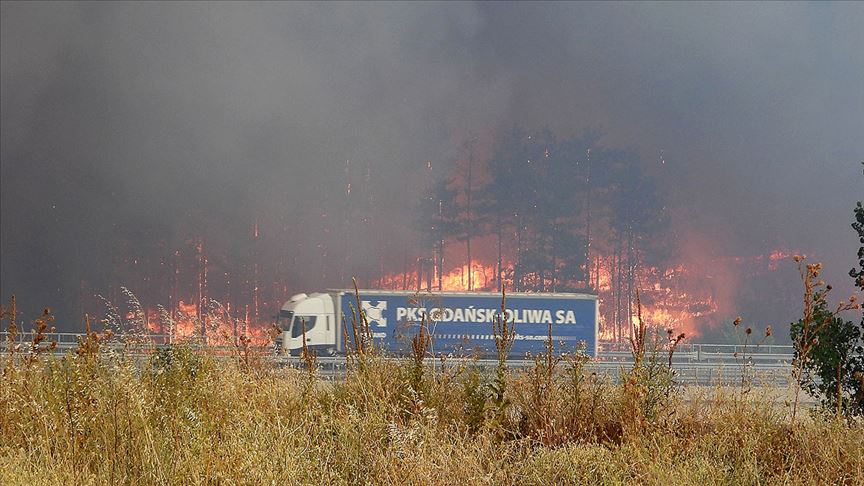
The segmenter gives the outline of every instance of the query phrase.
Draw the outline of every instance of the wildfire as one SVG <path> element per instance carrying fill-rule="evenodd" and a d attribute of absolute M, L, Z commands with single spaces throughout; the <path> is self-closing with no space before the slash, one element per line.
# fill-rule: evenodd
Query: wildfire
<path fill-rule="evenodd" d="M 164 309 L 148 308 L 145 312 L 145 327 L 151 333 L 165 336 L 169 342 L 201 339 L 211 345 L 229 346 L 236 343 L 240 335 L 252 338 L 252 344 L 261 345 L 268 344 L 267 323 L 262 322 L 249 324 L 246 319 L 239 319 L 232 317 L 228 309 L 215 302 L 200 314 L 197 303 L 180 301 L 173 313 Z M 134 319 L 134 313 L 130 312 L 125 316 L 129 319 Z"/>
<path fill-rule="evenodd" d="M 465 262 L 460 265 L 444 266 L 445 258 L 441 251 L 412 261 L 406 254 L 401 272 L 385 273 L 382 259 L 382 276 L 364 281 L 371 288 L 398 290 L 495 291 L 500 289 L 497 260 L 501 259 L 504 284 L 508 291 L 518 288 L 522 291 L 578 291 L 597 292 L 600 307 L 599 338 L 607 342 L 626 342 L 639 319 L 650 327 L 663 331 L 670 329 L 693 338 L 735 311 L 738 282 L 781 267 L 795 252 L 777 249 L 762 255 L 716 257 L 706 248 L 710 243 L 699 240 L 683 245 L 684 251 L 677 262 L 662 266 L 648 266 L 638 251 L 627 254 L 599 245 L 594 246 L 585 281 L 571 279 L 565 282 L 557 279 L 558 262 L 538 272 L 517 274 L 514 262 L 506 256 L 514 250 L 505 246 L 502 256 L 500 242 L 496 253 L 494 237 L 475 237 L 472 265 L 467 264 L 467 252 L 451 251 L 446 256 L 448 261 Z M 169 341 L 200 340 L 209 344 L 230 346 L 238 342 L 239 336 L 250 336 L 255 344 L 266 344 L 270 322 L 260 307 L 273 308 L 287 296 L 287 286 L 262 302 L 258 265 L 250 265 L 245 279 L 236 279 L 227 272 L 208 271 L 211 259 L 206 256 L 199 240 L 193 239 L 193 249 L 184 261 L 176 251 L 172 269 L 173 295 L 183 295 L 184 299 L 175 301 L 168 308 L 137 306 L 122 314 L 127 322 L 139 323 L 135 328 L 166 336 Z M 225 300 L 226 307 L 212 300 L 211 296 Z M 257 223 L 252 233 L 257 235 Z"/>
<path fill-rule="evenodd" d="M 615 272 L 615 259 L 599 256 L 595 262 L 597 291 L 600 304 L 600 327 L 602 339 L 612 341 L 626 341 L 632 328 L 639 324 L 639 315 L 646 325 L 662 330 L 673 329 L 690 337 L 698 336 L 700 332 L 698 319 L 702 317 L 710 317 L 718 311 L 719 306 L 709 285 L 700 283 L 688 266 L 679 264 L 666 268 L 639 266 L 634 270 L 632 285 L 619 273 Z M 637 289 L 639 293 L 638 300 L 636 295 Z"/>
<path fill-rule="evenodd" d="M 173 341 L 177 339 L 184 339 L 192 337 L 200 333 L 200 325 L 197 325 L 198 307 L 195 303 L 180 301 L 178 303 L 176 315 L 169 323 L 168 329 L 164 329 Z"/>
<path fill-rule="evenodd" d="M 434 290 L 439 290 L 439 276 L 436 271 L 430 274 L 425 274 L 419 280 L 418 286 L 418 275 L 411 273 L 391 273 L 383 276 L 374 283 L 381 289 L 400 290 L 413 290 L 430 288 Z M 476 261 L 472 266 L 471 289 L 477 291 L 496 291 L 496 271 L 494 265 L 487 265 Z M 469 268 L 466 264 L 455 268 L 440 276 L 440 291 L 469 291 Z"/>
<path fill-rule="evenodd" d="M 476 263 L 472 267 L 471 272 L 472 290 L 494 290 L 496 274 L 494 266 Z M 442 290 L 451 291 L 465 291 L 469 290 L 468 283 L 469 268 L 467 264 L 454 269 L 441 277 Z"/>
<path fill-rule="evenodd" d="M 776 270 L 782 259 L 791 258 L 791 252 L 775 250 L 767 254 L 750 257 L 740 257 L 703 261 L 693 264 L 678 263 L 665 267 L 638 265 L 633 269 L 632 282 L 620 268 L 616 269 L 617 261 L 611 256 L 597 255 L 592 260 L 592 282 L 600 304 L 600 338 L 605 341 L 626 341 L 633 327 L 638 324 L 639 314 L 645 324 L 661 331 L 672 329 L 677 333 L 684 332 L 690 339 L 701 335 L 705 326 L 716 323 L 727 313 L 732 311 L 727 287 L 734 287 L 736 281 L 719 277 L 717 269 L 761 262 L 770 270 Z M 382 288 L 407 290 L 427 287 L 430 283 L 433 290 L 439 289 L 439 279 L 437 273 L 422 279 L 418 288 L 418 274 L 387 274 L 377 282 Z M 496 265 L 475 261 L 472 267 L 472 290 L 496 291 Z M 440 289 L 444 291 L 468 291 L 468 265 L 464 264 L 449 270 L 440 277 Z M 513 264 L 504 262 L 505 269 Z M 636 296 L 637 289 L 639 293 L 638 302 Z"/>
<path fill-rule="evenodd" d="M 687 267 L 682 264 L 666 269 L 643 267 L 637 273 L 634 280 L 639 288 L 642 319 L 646 324 L 662 329 L 673 328 L 690 336 L 699 335 L 697 318 L 713 315 L 718 311 L 718 305 L 714 300 L 709 289 L 701 289 L 688 285 L 694 279 Z M 635 296 L 636 287 L 632 286 L 628 289 L 616 282 L 612 259 L 598 256 L 595 265 L 598 272 L 595 276 L 600 304 L 600 323 L 601 339 L 611 341 L 625 340 L 629 334 L 628 323 L 636 324 L 638 320 Z M 496 291 L 496 265 L 475 262 L 471 267 L 472 275 L 472 291 Z M 468 265 L 464 264 L 453 268 L 440 276 L 440 289 L 444 291 L 468 291 Z M 417 288 L 417 275 L 399 274 L 387 274 L 378 281 L 380 288 L 409 290 Z M 420 288 L 426 288 L 430 281 L 433 291 L 439 288 L 439 275 L 432 275 L 426 280 L 420 278 Z"/>
<path fill-rule="evenodd" d="M 774 270 L 778 269 L 778 261 L 785 259 L 790 259 L 796 254 L 793 252 L 788 252 L 780 250 L 773 250 L 768 256 L 769 263 L 768 264 L 769 269 Z"/>

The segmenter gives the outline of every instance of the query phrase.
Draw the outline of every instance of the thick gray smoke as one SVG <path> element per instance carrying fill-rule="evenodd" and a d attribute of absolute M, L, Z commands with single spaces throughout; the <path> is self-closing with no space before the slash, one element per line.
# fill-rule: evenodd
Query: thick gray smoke
<path fill-rule="evenodd" d="M 174 248 L 197 230 L 229 261 L 249 252 L 243 245 L 256 218 L 288 229 L 282 241 L 268 240 L 262 259 L 291 253 L 289 289 L 297 291 L 320 285 L 343 285 L 334 277 L 324 283 L 315 267 L 321 259 L 319 220 L 328 207 L 332 218 L 344 189 L 346 160 L 353 169 L 353 188 L 373 187 L 369 226 L 351 258 L 378 262 L 369 255 L 397 254 L 413 240 L 408 228 L 428 160 L 439 170 L 457 158 L 466 138 L 518 126 L 549 129 L 565 137 L 598 128 L 604 145 L 634 148 L 649 165 L 664 157 L 659 179 L 682 228 L 732 253 L 757 254 L 779 247 L 815 253 L 829 266 L 828 278 L 839 283 L 852 265 L 856 242 L 849 227 L 853 202 L 864 197 L 864 7 L 861 3 L 725 4 L 458 3 L 427 4 L 27 3 L 3 2 L 0 47 L 2 207 L 2 299 L 15 292 L 26 309 L 49 304 L 70 320 L 84 280 L 89 292 L 107 292 L 118 245 Z M 343 242 L 327 250 L 337 255 Z"/>

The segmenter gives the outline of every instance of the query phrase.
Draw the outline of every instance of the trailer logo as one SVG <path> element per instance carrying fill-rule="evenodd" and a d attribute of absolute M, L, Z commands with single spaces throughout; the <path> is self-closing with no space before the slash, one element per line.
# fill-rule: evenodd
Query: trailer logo
<path fill-rule="evenodd" d="M 362 309 L 370 326 L 374 325 L 378 327 L 387 327 L 387 319 L 383 314 L 385 310 L 387 310 L 387 301 L 378 301 L 376 305 L 373 306 L 371 301 L 362 300 L 361 303 Z"/>

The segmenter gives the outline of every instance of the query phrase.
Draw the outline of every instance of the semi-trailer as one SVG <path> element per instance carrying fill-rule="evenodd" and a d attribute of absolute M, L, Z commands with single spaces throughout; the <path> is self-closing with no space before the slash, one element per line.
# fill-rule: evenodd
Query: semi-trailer
<path fill-rule="evenodd" d="M 314 350 L 320 355 L 344 354 L 346 348 L 345 337 L 353 341 L 354 330 L 364 317 L 376 348 L 392 354 L 401 354 L 409 352 L 411 339 L 423 324 L 431 338 L 430 351 L 436 355 L 443 353 L 465 356 L 489 356 L 496 352 L 493 325 L 502 314 L 502 294 L 490 292 L 422 292 L 350 289 L 293 295 L 281 308 L 277 322 L 281 332 L 276 341 L 278 352 L 295 355 L 301 352 L 305 335 L 307 349 Z M 504 319 L 515 331 L 511 352 L 511 357 L 543 352 L 550 333 L 556 349 L 573 351 L 579 349 L 592 356 L 596 356 L 599 314 L 597 295 L 585 293 L 510 293 L 504 299 Z"/>

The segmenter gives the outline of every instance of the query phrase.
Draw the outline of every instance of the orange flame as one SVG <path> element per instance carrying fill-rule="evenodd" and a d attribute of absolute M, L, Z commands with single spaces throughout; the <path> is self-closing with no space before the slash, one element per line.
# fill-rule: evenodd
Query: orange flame
<path fill-rule="evenodd" d="M 699 336 L 703 325 L 717 321 L 730 304 L 725 287 L 733 282 L 715 275 L 717 264 L 721 267 L 757 261 L 767 262 L 768 270 L 775 270 L 781 260 L 792 257 L 790 252 L 775 250 L 764 256 L 725 258 L 721 261 L 702 262 L 693 266 L 681 263 L 665 268 L 637 265 L 634 275 L 632 287 L 625 284 L 617 285 L 614 269 L 614 258 L 596 255 L 592 275 L 600 305 L 600 336 L 602 340 L 612 341 L 616 339 L 626 341 L 632 326 L 638 323 L 635 292 L 638 287 L 640 294 L 642 320 L 649 326 L 662 331 L 673 329 L 676 334 L 683 332 L 690 338 Z M 496 266 L 476 261 L 472 269 L 473 290 L 496 290 Z M 441 289 L 445 291 L 468 291 L 468 265 L 464 264 L 451 269 L 440 278 Z M 417 288 L 417 274 L 387 274 L 377 282 L 383 288 L 411 290 Z M 438 278 L 435 274 L 431 280 L 433 289 L 438 289 Z M 424 278 L 419 288 L 426 288 L 427 282 Z M 513 267 L 511 262 L 504 267 Z"/>
<path fill-rule="evenodd" d="M 181 300 L 177 306 L 174 318 L 162 315 L 155 309 L 149 309 L 145 311 L 147 318 L 147 326 L 150 332 L 167 336 L 170 342 L 192 339 L 199 339 L 203 337 L 207 344 L 225 346 L 234 344 L 241 335 L 249 336 L 253 345 L 265 345 L 270 341 L 267 331 L 268 323 L 262 322 L 249 323 L 246 319 L 239 319 L 232 317 L 226 309 L 211 309 L 198 318 L 198 305 L 193 302 L 185 302 Z"/>

